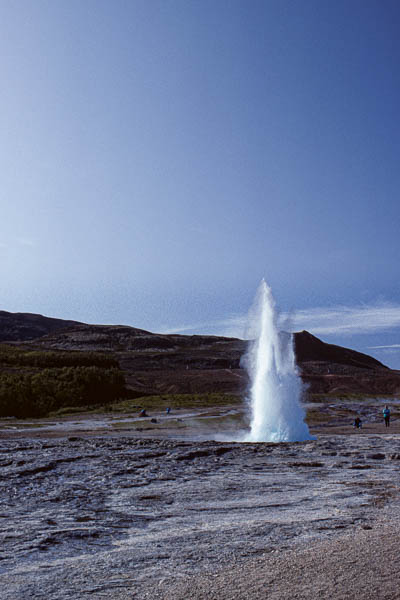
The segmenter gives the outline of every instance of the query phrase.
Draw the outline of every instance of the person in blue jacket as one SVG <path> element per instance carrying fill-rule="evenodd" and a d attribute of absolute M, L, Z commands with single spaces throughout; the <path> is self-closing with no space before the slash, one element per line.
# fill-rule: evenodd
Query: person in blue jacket
<path fill-rule="evenodd" d="M 390 427 L 390 410 L 387 404 L 383 410 L 383 414 L 385 425 L 385 427 Z"/>

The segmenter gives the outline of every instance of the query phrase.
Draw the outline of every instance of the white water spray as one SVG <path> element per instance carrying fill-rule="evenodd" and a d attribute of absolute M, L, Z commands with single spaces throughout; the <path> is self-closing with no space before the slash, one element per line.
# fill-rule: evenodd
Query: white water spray
<path fill-rule="evenodd" d="M 252 336 L 253 341 L 246 358 L 251 384 L 250 400 L 251 404 L 251 430 L 244 440 L 253 442 L 268 441 L 276 442 L 287 441 L 301 441 L 313 439 L 304 420 L 305 414 L 301 404 L 303 385 L 295 364 L 292 335 L 278 330 L 277 314 L 273 297 L 269 286 L 262 280 L 250 315 L 252 324 L 255 329 Z"/>

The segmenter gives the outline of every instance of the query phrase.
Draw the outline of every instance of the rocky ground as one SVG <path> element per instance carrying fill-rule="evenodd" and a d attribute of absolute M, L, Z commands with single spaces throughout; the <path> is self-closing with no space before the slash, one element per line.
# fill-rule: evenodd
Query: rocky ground
<path fill-rule="evenodd" d="M 187 415 L 181 420 L 192 423 L 192 428 L 167 430 L 133 426 L 110 428 L 106 418 L 97 417 L 98 428 L 91 427 L 90 421 L 71 420 L 54 429 L 21 427 L 15 422 L 4 422 L 0 434 L 0 519 L 1 525 L 0 578 L 3 600 L 84 598 L 207 599 L 349 598 L 356 590 L 359 598 L 397 598 L 392 589 L 397 583 L 398 544 L 396 534 L 400 511 L 400 439 L 397 423 L 387 432 L 379 421 L 368 423 L 363 431 L 354 431 L 350 426 L 314 427 L 318 439 L 304 443 L 254 444 L 225 441 L 200 441 L 204 427 L 195 426 L 195 415 Z"/>

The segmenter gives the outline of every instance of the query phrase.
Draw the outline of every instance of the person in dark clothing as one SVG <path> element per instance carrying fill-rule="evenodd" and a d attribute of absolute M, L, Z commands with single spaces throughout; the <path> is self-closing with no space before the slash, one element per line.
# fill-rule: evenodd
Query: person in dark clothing
<path fill-rule="evenodd" d="M 354 426 L 356 428 L 362 428 L 362 422 L 360 418 L 358 417 L 356 417 L 354 421 L 353 427 Z"/>
<path fill-rule="evenodd" d="M 390 427 L 390 410 L 387 404 L 383 410 L 383 414 L 385 425 L 385 427 Z"/>

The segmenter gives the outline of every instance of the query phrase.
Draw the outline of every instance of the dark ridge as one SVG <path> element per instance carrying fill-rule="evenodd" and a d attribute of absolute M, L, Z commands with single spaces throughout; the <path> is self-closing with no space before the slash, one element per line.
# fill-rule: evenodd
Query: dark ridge
<path fill-rule="evenodd" d="M 27 313 L 12 313 L 5 311 L 0 311 L 0 342 L 19 342 L 30 341 L 54 334 L 60 335 L 64 331 L 72 332 L 66 336 L 82 333 L 86 336 L 92 334 L 99 336 L 104 333 L 108 336 L 115 334 L 129 333 L 130 336 L 153 335 L 149 332 L 131 327 L 125 326 L 89 325 L 78 321 L 47 317 L 39 314 Z"/>
<path fill-rule="evenodd" d="M 297 362 L 320 361 L 331 363 L 342 364 L 360 368 L 374 369 L 381 368 L 387 369 L 387 367 L 377 360 L 370 356 L 344 347 L 326 343 L 306 331 L 302 331 L 294 334 L 294 345 Z"/>
<path fill-rule="evenodd" d="M 4 311 L 0 311 L 0 342 L 13 341 L 26 341 L 35 339 L 46 335 L 52 332 L 80 324 L 76 321 L 45 317 L 39 314 L 25 313 L 12 313 Z"/>

